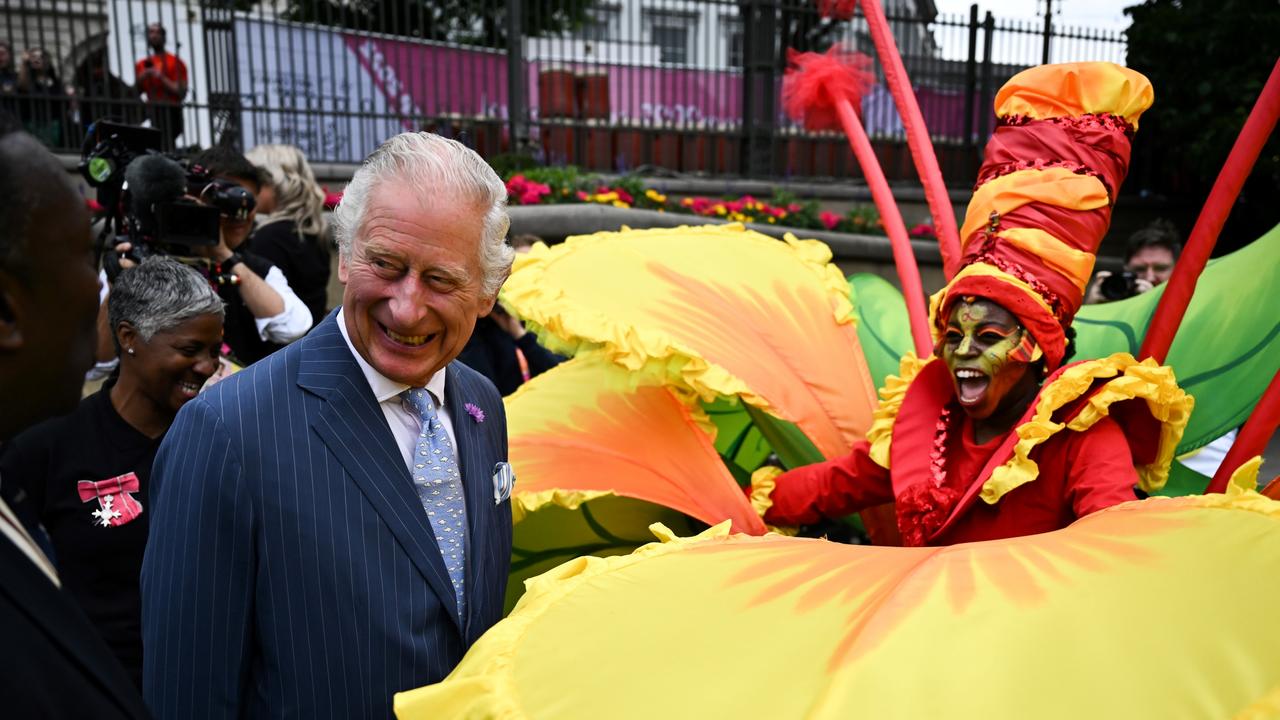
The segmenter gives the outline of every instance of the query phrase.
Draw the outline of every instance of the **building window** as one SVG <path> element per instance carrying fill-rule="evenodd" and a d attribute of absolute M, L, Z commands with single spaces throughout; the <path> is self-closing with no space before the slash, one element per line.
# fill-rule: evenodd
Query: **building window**
<path fill-rule="evenodd" d="M 727 15 L 721 17 L 721 26 L 723 30 L 726 64 L 730 67 L 744 67 L 744 34 L 743 25 L 740 17 Z"/>
<path fill-rule="evenodd" d="M 596 42 L 617 41 L 621 39 L 621 8 L 610 6 L 590 8 L 587 16 L 577 34 L 580 39 Z"/>
<path fill-rule="evenodd" d="M 666 12 L 651 12 L 646 14 L 646 23 L 648 27 L 651 43 L 659 47 L 660 59 L 663 63 L 689 64 L 693 57 L 693 44 L 696 33 L 698 19 L 696 15 Z"/>

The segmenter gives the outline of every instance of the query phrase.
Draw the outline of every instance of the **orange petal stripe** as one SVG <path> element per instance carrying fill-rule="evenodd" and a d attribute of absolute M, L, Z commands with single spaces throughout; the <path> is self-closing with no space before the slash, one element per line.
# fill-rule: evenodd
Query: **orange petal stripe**
<path fill-rule="evenodd" d="M 961 232 L 962 249 L 970 242 L 976 233 L 988 225 L 992 210 L 1002 216 L 1029 203 L 1039 202 L 1074 210 L 1091 210 L 1109 206 L 1109 198 L 1105 187 L 1097 178 L 1077 174 L 1068 169 L 1055 167 L 1042 170 L 1022 170 L 991 180 L 977 189 L 969 205 Z"/>
<path fill-rule="evenodd" d="M 506 400 L 511 464 L 517 476 L 516 493 L 529 511 L 539 503 L 556 502 L 564 498 L 589 499 L 604 494 L 635 498 L 674 509 L 710 524 L 732 519 L 735 532 L 765 533 L 764 525 L 721 460 L 702 424 L 696 404 L 656 384 L 632 389 L 634 377 L 598 354 L 580 355 L 529 382 Z"/>
<path fill-rule="evenodd" d="M 1144 76 L 1130 69 L 1111 63 L 1090 62 L 1058 64 L 1028 69 L 1016 75 L 1001 88 L 994 101 L 997 117 L 1021 115 L 1039 119 L 1059 117 L 1077 117 L 1084 114 L 1108 112 L 1123 117 L 1136 128 L 1141 114 L 1152 105 L 1154 94 L 1151 84 Z"/>
<path fill-rule="evenodd" d="M 1038 228 L 1010 228 L 998 232 L 997 237 L 1004 239 L 1014 246 L 1026 251 L 1040 258 L 1043 263 L 1055 271 L 1071 280 L 1083 294 L 1092 275 L 1095 257 L 1091 253 L 1072 248 L 1047 232 Z"/>

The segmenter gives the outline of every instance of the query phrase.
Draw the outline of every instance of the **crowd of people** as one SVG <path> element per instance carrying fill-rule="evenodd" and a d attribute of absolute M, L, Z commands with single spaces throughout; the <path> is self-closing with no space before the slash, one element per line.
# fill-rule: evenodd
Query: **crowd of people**
<path fill-rule="evenodd" d="M 107 74 L 102 64 L 94 64 L 91 69 L 65 76 L 59 73 L 55 60 L 46 48 L 34 45 L 18 52 L 10 41 L 0 39 L 0 110 L 19 118 L 24 129 L 53 148 L 77 141 L 81 131 L 101 115 L 125 115 L 135 121 L 146 120 L 160 131 L 166 148 L 172 149 L 184 130 L 182 102 L 188 95 L 188 71 L 184 61 L 166 49 L 167 30 L 161 23 L 152 22 L 146 28 L 148 54 L 135 63 L 134 85 L 130 86 Z"/>
<path fill-rule="evenodd" d="M 504 395 L 560 361 L 496 303 L 517 253 L 537 238 L 508 238 L 507 188 L 482 157 L 457 142 L 427 133 L 404 133 L 387 140 L 357 169 L 331 219 L 304 154 L 292 146 L 213 147 L 188 159 L 204 185 L 190 199 L 218 209 L 217 243 L 193 247 L 193 257 L 138 256 L 137 240 L 95 244 L 84 202 L 38 138 L 7 122 L 0 129 L 0 214 L 0 450 L 0 632 L 9 644 L 0 669 L 16 717 L 387 717 L 396 692 L 442 680 L 502 613 L 513 533 Z M 1168 463 L 1160 421 L 1142 409 L 1056 426 L 1044 412 L 1120 401 L 1107 385 L 1137 362 L 1114 355 L 1098 383 L 1061 382 L 1072 365 L 1073 318 L 1084 302 L 1116 296 L 1089 273 L 1127 164 L 1132 128 L 1150 100 L 1150 84 L 1134 72 L 1101 64 L 1068 71 L 1116 92 L 1113 119 L 1090 144 L 1058 137 L 1078 118 L 1000 124 L 971 205 L 964 267 L 933 300 L 934 351 L 887 385 L 876 423 L 848 455 L 772 477 L 746 491 L 767 500 L 766 522 L 799 526 L 893 500 L 905 545 L 940 545 L 1045 532 L 1129 499 Z M 1166 280 L 1179 246 L 1157 226 L 1136 235 L 1125 263 L 1132 295 Z M 1018 159 L 1048 137 L 1063 155 L 1054 184 Z M 155 95 L 182 95 L 159 34 L 151 82 Z M 1065 72 L 1047 68 L 1024 79 L 1027 104 L 1053 95 Z M 100 389 L 80 399 L 84 379 L 94 365 L 108 376 Z M 1171 379 L 1152 390 L 1151 405 L 1183 397 Z M 1149 372 L 1126 380 L 1129 399 L 1163 377 Z M 332 252 L 343 291 L 336 308 L 328 302 Z M 1043 431 L 1025 448 L 1018 429 L 1039 423 Z M 122 269 L 108 276 L 99 253 L 105 249 Z"/>

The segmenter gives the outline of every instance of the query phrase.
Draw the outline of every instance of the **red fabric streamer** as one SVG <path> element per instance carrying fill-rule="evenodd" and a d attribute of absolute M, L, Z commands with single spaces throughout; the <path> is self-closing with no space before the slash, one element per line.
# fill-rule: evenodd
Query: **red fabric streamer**
<path fill-rule="evenodd" d="M 824 54 L 788 52 L 789 67 L 783 81 L 783 102 L 786 112 L 795 119 L 802 119 L 809 129 L 843 128 L 862 170 L 890 241 L 897 271 L 905 299 L 916 352 L 920 357 L 932 352 L 932 338 L 929 331 L 923 291 L 918 268 L 905 225 L 874 151 L 855 110 L 871 80 L 867 67 L 869 58 L 837 44 Z"/>
<path fill-rule="evenodd" d="M 880 58 L 888 87 L 893 97 L 905 130 L 909 148 L 918 174 L 924 187 L 927 202 L 935 225 L 946 278 L 951 279 L 959 269 L 961 252 L 954 210 L 945 186 L 930 137 L 880 0 L 860 0 L 877 53 Z"/>
<path fill-rule="evenodd" d="M 1219 174 L 1168 282 L 1147 331 L 1138 358 L 1151 357 L 1163 363 L 1192 296 L 1199 276 L 1209 258 L 1225 220 L 1260 152 L 1275 126 L 1280 112 L 1280 60 L 1276 61 L 1271 74 Z"/>
<path fill-rule="evenodd" d="M 1205 493 L 1220 493 L 1225 491 L 1231 476 L 1239 466 L 1252 457 L 1261 455 L 1280 423 L 1280 372 L 1277 372 L 1239 433 L 1207 488 Z"/>

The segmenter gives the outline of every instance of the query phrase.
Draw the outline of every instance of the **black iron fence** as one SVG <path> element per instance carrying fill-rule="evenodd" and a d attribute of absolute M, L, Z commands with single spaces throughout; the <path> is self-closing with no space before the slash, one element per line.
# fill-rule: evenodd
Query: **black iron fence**
<path fill-rule="evenodd" d="M 88 124 L 100 116 L 160 127 L 171 149 L 230 142 L 245 147 L 266 142 L 296 143 L 316 162 L 356 163 L 386 137 L 406 129 L 426 129 L 459 137 L 485 155 L 619 172 L 647 168 L 692 174 L 767 177 L 851 177 L 859 174 L 841 135 L 806 132 L 784 115 L 778 97 L 787 49 L 819 51 L 843 41 L 875 56 L 861 15 L 844 22 L 821 18 L 811 0 L 364 0 L 0 0 L 0 107 L 19 115 L 28 128 L 56 150 L 78 153 Z M 1042 60 L 1125 60 L 1123 35 L 997 19 L 973 6 L 967 18 L 920 11 L 931 2 L 887 2 L 891 26 L 948 178 L 971 180 L 980 146 L 993 126 L 991 98 L 1005 78 Z M 864 122 L 890 178 L 913 176 L 900 119 L 882 82 L 862 100 Z"/>

